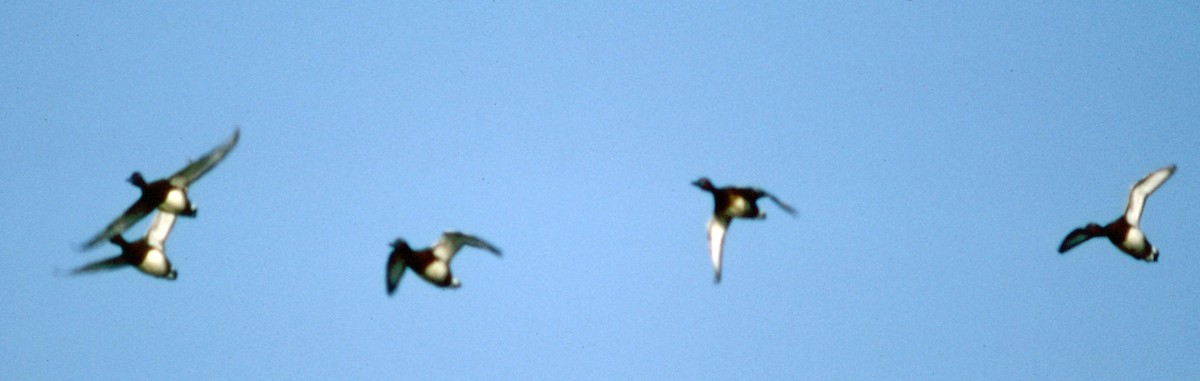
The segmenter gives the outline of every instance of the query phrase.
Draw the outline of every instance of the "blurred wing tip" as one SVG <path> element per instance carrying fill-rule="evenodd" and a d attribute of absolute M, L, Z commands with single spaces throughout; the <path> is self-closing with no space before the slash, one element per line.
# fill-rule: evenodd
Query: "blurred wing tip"
<path fill-rule="evenodd" d="M 85 252 L 94 248 L 99 245 L 100 239 L 94 237 L 92 240 L 84 243 L 75 245 L 75 248 L 80 252 Z"/>
<path fill-rule="evenodd" d="M 715 215 L 709 220 L 708 231 L 708 239 L 711 263 L 714 270 L 715 282 L 719 282 L 721 274 L 723 250 L 723 243 L 729 221 Z"/>
<path fill-rule="evenodd" d="M 1080 228 L 1072 231 L 1067 235 L 1059 246 L 1058 251 L 1060 254 L 1064 254 L 1073 248 L 1093 238 L 1092 234 L 1088 232 L 1086 228 Z"/>
<path fill-rule="evenodd" d="M 790 215 L 794 217 L 798 215 L 798 212 L 793 208 L 789 206 L 785 207 L 782 207 L 783 210 Z"/>
<path fill-rule="evenodd" d="M 797 213 L 795 209 L 790 205 L 772 194 L 767 194 L 768 198 L 778 206 L 784 211 L 789 214 L 795 216 Z"/>

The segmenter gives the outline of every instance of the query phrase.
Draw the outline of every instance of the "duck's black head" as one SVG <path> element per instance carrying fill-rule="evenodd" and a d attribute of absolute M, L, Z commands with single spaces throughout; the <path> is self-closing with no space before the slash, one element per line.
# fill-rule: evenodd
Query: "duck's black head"
<path fill-rule="evenodd" d="M 173 269 L 168 272 L 168 273 L 164 278 L 169 280 L 173 280 L 177 279 L 177 271 Z"/>
<path fill-rule="evenodd" d="M 709 191 L 713 191 L 715 188 L 711 182 L 707 177 L 702 177 L 697 180 L 695 180 L 692 184 L 702 189 Z"/>
<path fill-rule="evenodd" d="M 118 234 L 113 236 L 108 240 L 112 243 L 122 248 L 125 248 L 128 244 L 128 243 L 123 237 L 121 234 Z"/>
<path fill-rule="evenodd" d="M 397 239 L 389 245 L 397 251 L 406 253 L 408 252 L 412 252 L 412 249 L 406 241 L 402 239 Z"/>
<path fill-rule="evenodd" d="M 146 188 L 147 184 L 141 173 L 137 171 L 133 172 L 128 181 L 134 185 L 140 188 Z"/>

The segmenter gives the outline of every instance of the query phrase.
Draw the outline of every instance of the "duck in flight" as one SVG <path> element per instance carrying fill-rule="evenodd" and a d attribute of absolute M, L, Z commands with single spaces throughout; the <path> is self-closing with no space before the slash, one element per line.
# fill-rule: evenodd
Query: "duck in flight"
<path fill-rule="evenodd" d="M 1149 243 L 1139 226 L 1140 219 L 1145 205 L 1146 199 L 1171 176 L 1177 167 L 1173 164 L 1151 173 L 1133 185 L 1130 191 L 1125 213 L 1114 221 L 1104 226 L 1089 222 L 1085 227 L 1075 229 L 1067 235 L 1057 251 L 1062 254 L 1090 239 L 1103 236 L 1108 238 L 1118 249 L 1134 258 L 1148 262 L 1156 262 L 1159 254 L 1158 249 Z"/>
<path fill-rule="evenodd" d="M 498 256 L 502 255 L 499 249 L 487 242 L 477 237 L 458 232 L 444 232 L 438 242 L 431 247 L 414 251 L 403 239 L 398 239 L 391 244 L 393 249 L 388 259 L 386 271 L 387 294 L 392 295 L 398 286 L 400 280 L 407 268 L 411 268 L 414 272 L 429 282 L 441 288 L 460 288 L 461 282 L 453 276 L 450 270 L 450 262 L 458 251 L 465 245 L 487 250 Z"/>
<path fill-rule="evenodd" d="M 708 178 L 703 177 L 691 183 L 701 189 L 709 192 L 713 195 L 715 204 L 713 214 L 707 225 L 710 255 L 715 274 L 714 283 L 719 283 L 721 279 L 721 271 L 723 244 L 726 232 L 733 218 L 756 219 L 765 219 L 766 214 L 760 210 L 756 203 L 758 199 L 765 197 L 777 204 L 780 208 L 791 215 L 795 215 L 795 210 L 775 196 L 761 189 L 752 187 L 735 187 L 731 186 L 719 188 L 715 187 Z"/>
<path fill-rule="evenodd" d="M 173 227 L 177 217 L 174 213 L 160 211 L 155 214 L 145 235 L 139 240 L 132 242 L 127 242 L 120 233 L 110 238 L 110 242 L 121 248 L 121 253 L 114 257 L 94 262 L 77 269 L 72 274 L 83 274 L 92 272 L 113 270 L 126 266 L 134 266 L 143 273 L 156 277 L 172 280 L 176 279 L 177 273 L 165 255 L 165 242 Z"/>
<path fill-rule="evenodd" d="M 182 169 L 166 178 L 147 183 L 140 172 L 134 172 L 128 181 L 140 189 L 141 194 L 137 201 L 99 233 L 85 243 L 82 248 L 87 249 L 94 248 L 102 242 L 119 236 L 127 229 L 155 210 L 194 218 L 198 210 L 187 196 L 187 190 L 190 185 L 221 162 L 237 143 L 240 131 L 236 129 L 230 138 L 196 161 L 192 161 Z"/>

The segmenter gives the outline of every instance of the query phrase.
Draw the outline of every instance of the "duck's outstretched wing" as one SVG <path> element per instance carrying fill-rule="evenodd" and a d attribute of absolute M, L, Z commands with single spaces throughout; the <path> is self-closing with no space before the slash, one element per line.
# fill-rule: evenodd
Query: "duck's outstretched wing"
<path fill-rule="evenodd" d="M 73 271 L 71 275 L 77 275 L 100 271 L 110 271 L 128 265 L 128 263 L 121 254 L 114 257 L 97 261 L 81 267 Z"/>
<path fill-rule="evenodd" d="M 731 221 L 731 218 L 714 215 L 709 221 L 707 227 L 707 233 L 710 252 L 710 256 L 714 271 L 714 283 L 719 283 L 721 279 L 722 260 L 723 244 L 726 232 Z"/>
<path fill-rule="evenodd" d="M 236 144 L 240 135 L 240 129 L 235 129 L 235 131 L 229 139 L 209 152 L 198 160 L 192 161 L 184 168 L 169 177 L 170 184 L 177 187 L 186 187 L 197 180 L 223 160 Z"/>
<path fill-rule="evenodd" d="M 779 206 L 783 210 L 789 214 L 794 216 L 796 213 L 795 209 L 781 200 L 775 196 L 769 193 L 763 192 L 763 195 Z"/>
<path fill-rule="evenodd" d="M 470 246 L 486 250 L 500 256 L 501 252 L 497 247 L 477 237 L 456 231 L 446 231 L 433 248 L 433 255 L 441 260 L 449 262 L 460 249 L 463 245 Z"/>
<path fill-rule="evenodd" d="M 151 205 L 140 198 L 132 205 L 120 216 L 113 221 L 103 230 L 80 247 L 83 250 L 91 249 L 117 235 L 121 234 L 131 226 L 135 224 L 156 208 L 156 205 Z"/>
<path fill-rule="evenodd" d="M 406 268 L 406 264 L 403 253 L 398 249 L 394 249 L 388 259 L 386 270 L 386 282 L 388 295 L 392 295 L 398 287 L 398 284 L 405 272 Z"/>
<path fill-rule="evenodd" d="M 158 211 L 152 219 L 146 233 L 146 239 L 148 244 L 161 248 L 164 247 L 166 240 L 173 228 L 177 215 L 173 213 Z"/>
<path fill-rule="evenodd" d="M 1092 238 L 1104 236 L 1098 225 L 1090 224 L 1088 226 L 1081 228 L 1077 228 L 1068 234 L 1060 245 L 1058 252 L 1062 254 L 1075 247 Z"/>
<path fill-rule="evenodd" d="M 1133 226 L 1138 226 L 1144 207 L 1146 199 L 1173 174 L 1176 168 L 1175 164 L 1170 165 L 1156 170 L 1134 184 L 1130 191 L 1129 197 L 1125 214 L 1125 219 Z"/>

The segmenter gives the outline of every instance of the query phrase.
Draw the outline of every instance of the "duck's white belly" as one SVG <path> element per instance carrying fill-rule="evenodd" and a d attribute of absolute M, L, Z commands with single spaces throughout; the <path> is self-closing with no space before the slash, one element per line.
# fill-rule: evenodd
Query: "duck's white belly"
<path fill-rule="evenodd" d="M 423 275 L 428 279 L 435 282 L 445 282 L 449 273 L 447 263 L 440 261 L 433 261 L 426 267 Z"/>
<path fill-rule="evenodd" d="M 1133 228 L 1128 231 L 1123 242 L 1122 242 L 1121 246 L 1131 251 L 1141 253 L 1146 249 L 1146 240 L 1144 235 L 1139 229 Z"/>
<path fill-rule="evenodd" d="M 162 210 L 171 213 L 179 214 L 184 212 L 187 205 L 187 197 L 185 191 L 181 189 L 171 189 L 167 194 L 163 202 L 159 207 Z"/>
<path fill-rule="evenodd" d="M 169 265 L 164 253 L 159 249 L 150 249 L 143 261 L 138 267 L 138 269 L 148 274 L 156 276 L 164 276 L 168 274 L 169 270 Z"/>
<path fill-rule="evenodd" d="M 735 197 L 737 196 L 731 198 L 730 203 L 730 213 L 734 215 L 740 215 L 745 214 L 748 210 L 748 203 L 746 199 L 742 197 Z"/>

